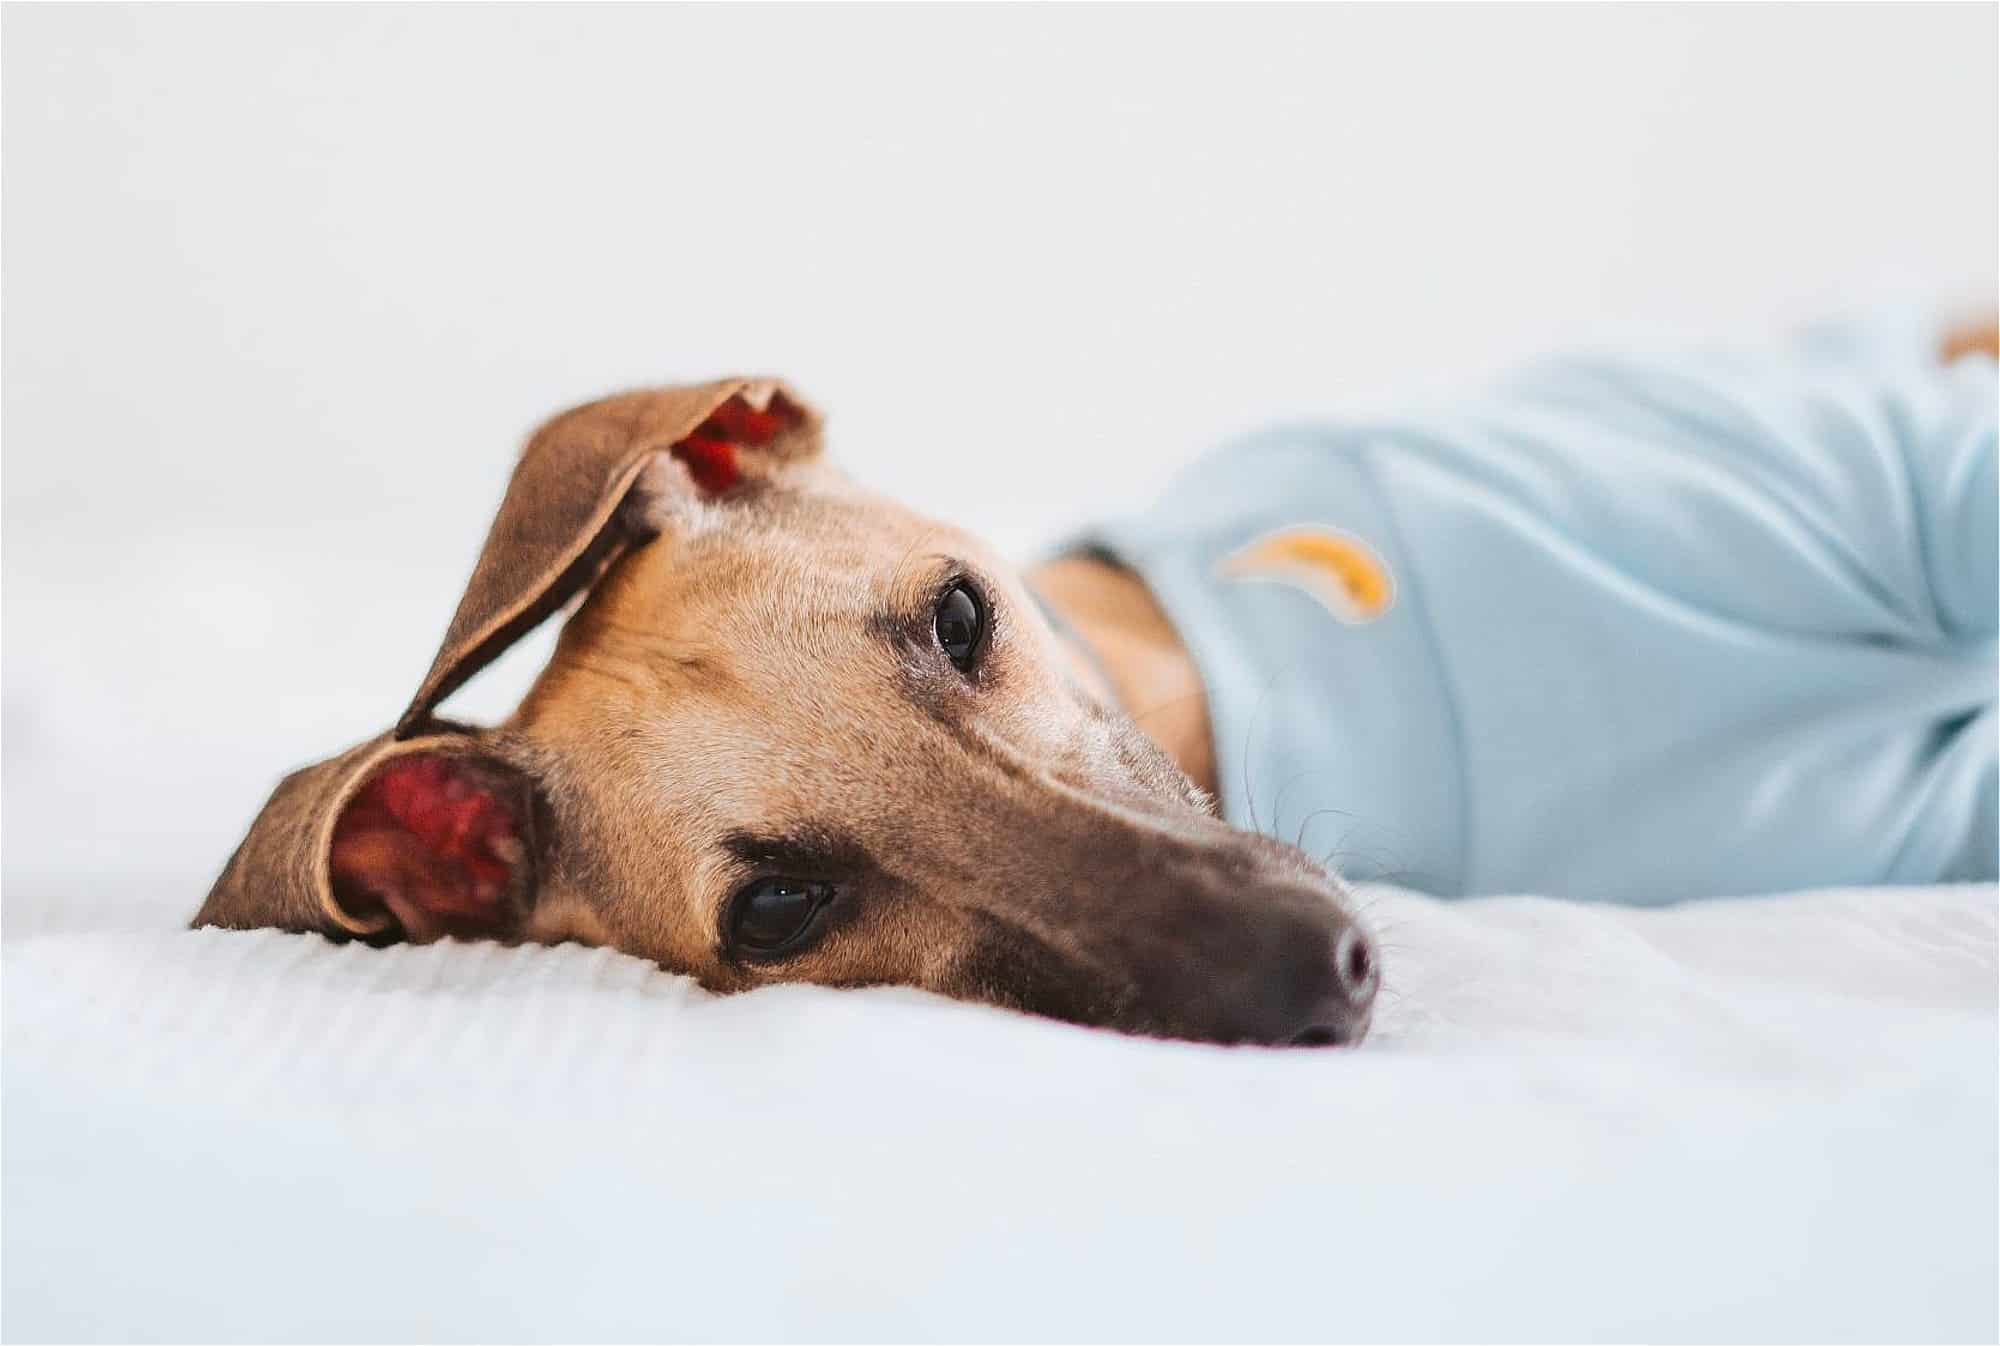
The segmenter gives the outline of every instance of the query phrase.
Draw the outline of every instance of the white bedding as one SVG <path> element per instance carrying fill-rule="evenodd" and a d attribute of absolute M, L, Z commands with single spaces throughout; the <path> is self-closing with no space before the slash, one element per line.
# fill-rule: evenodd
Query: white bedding
<path fill-rule="evenodd" d="M 1367 896 L 1391 961 L 1381 1029 L 1362 1051 L 1272 1053 L 1131 1040 L 895 991 L 776 990 L 727 999 L 611 952 L 454 945 L 374 951 L 302 937 L 179 931 L 149 912 L 65 921 L 10 899 L 5 964 L 4 1335 L 22 1339 L 1216 1338 L 1986 1339 L 1996 1336 L 1996 900 L 1983 887 L 1839 892 L 1634 911 L 1517 898 L 1443 904 L 1384 889 Z"/>

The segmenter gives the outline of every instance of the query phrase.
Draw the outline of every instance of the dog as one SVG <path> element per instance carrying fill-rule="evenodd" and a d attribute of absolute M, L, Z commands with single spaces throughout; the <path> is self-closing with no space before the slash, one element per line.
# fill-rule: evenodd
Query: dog
<path fill-rule="evenodd" d="M 780 381 L 739 378 L 616 395 L 557 415 L 529 439 L 436 658 L 393 728 L 283 780 L 222 872 L 193 924 L 236 929 L 271 927 L 375 944 L 451 938 L 611 946 L 730 993 L 788 980 L 847 986 L 893 983 L 1126 1033 L 1223 1043 L 1329 1046 L 1358 1043 L 1370 1025 L 1381 961 L 1340 880 L 1292 844 L 1226 825 L 1207 792 L 1121 710 L 1093 659 L 1057 631 L 1023 580 L 978 540 L 855 487 L 825 459 L 820 414 Z M 508 722 L 486 729 L 440 718 L 438 704 L 528 631 L 577 599 L 552 658 Z"/>
<path fill-rule="evenodd" d="M 1773 353 L 1558 359 L 1482 401 L 1383 423 L 1279 428 L 1198 462 L 1139 519 L 1108 525 L 1022 577 L 975 539 L 857 488 L 825 461 L 819 414 L 780 382 L 745 379 L 619 395 L 557 416 L 530 439 L 432 668 L 390 731 L 281 783 L 195 920 L 381 942 L 454 937 L 611 945 L 730 992 L 792 979 L 842 986 L 895 983 L 1125 1032 L 1228 1043 L 1340 1045 L 1368 1031 L 1381 963 L 1339 877 L 1261 825 L 1252 775 L 1308 816 L 1338 815 L 1350 835 L 1391 819 L 1407 885 L 1443 894 L 1519 891 L 1631 903 L 1836 884 L 1993 878 L 1995 866 L 1995 328 L 1990 318 L 1937 337 L 1920 321 L 1833 324 Z M 577 599 L 553 657 L 508 723 L 486 730 L 440 719 L 438 704 L 532 627 Z M 1268 705 L 1276 742 L 1250 743 Z M 1215 743 L 1244 755 L 1219 771 Z"/>

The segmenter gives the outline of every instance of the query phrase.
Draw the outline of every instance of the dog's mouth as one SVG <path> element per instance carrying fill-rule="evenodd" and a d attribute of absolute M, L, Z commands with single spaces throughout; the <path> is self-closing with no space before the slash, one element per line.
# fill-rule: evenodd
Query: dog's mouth
<path fill-rule="evenodd" d="M 1336 1023 L 1311 1025 L 1294 1035 L 1284 1046 L 1298 1048 L 1358 1047 L 1365 1039 L 1373 1023 L 1372 1007 L 1356 1020 Z"/>

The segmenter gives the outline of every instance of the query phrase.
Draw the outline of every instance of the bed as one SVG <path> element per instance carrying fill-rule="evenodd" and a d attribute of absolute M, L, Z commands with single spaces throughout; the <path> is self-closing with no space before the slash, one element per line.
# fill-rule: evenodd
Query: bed
<path fill-rule="evenodd" d="M 181 930 L 160 906 L 76 910 L 9 897 L 5 950 L 4 1334 L 10 1339 L 1222 1339 L 1990 1340 L 1995 1337 L 2000 1029 L 1996 1029 L 1996 890 L 1984 886 L 1823 892 L 1632 910 L 1520 897 L 1446 903 L 1383 887 L 1362 894 L 1388 959 L 1379 1029 L 1359 1051 L 1259 1051 L 1128 1039 L 897 990 L 777 989 L 729 998 L 609 950 L 456 944 L 374 950 L 293 935 Z"/>

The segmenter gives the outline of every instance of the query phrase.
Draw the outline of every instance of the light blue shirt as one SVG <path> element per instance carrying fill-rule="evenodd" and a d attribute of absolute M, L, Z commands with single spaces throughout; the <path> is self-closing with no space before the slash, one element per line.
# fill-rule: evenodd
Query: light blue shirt
<path fill-rule="evenodd" d="M 1534 892 L 1637 903 L 1836 885 L 1994 877 L 1996 866 L 1996 373 L 1983 355 L 1938 365 L 1927 332 L 1886 324 L 1822 331 L 1761 355 L 1573 356 L 1533 366 L 1468 403 L 1374 423 L 1280 427 L 1223 447 L 1180 476 L 1153 509 L 1086 538 L 1142 575 L 1179 631 L 1207 685 L 1223 812 L 1232 822 L 1295 839 L 1352 878 L 1390 880 L 1444 894 Z"/>

